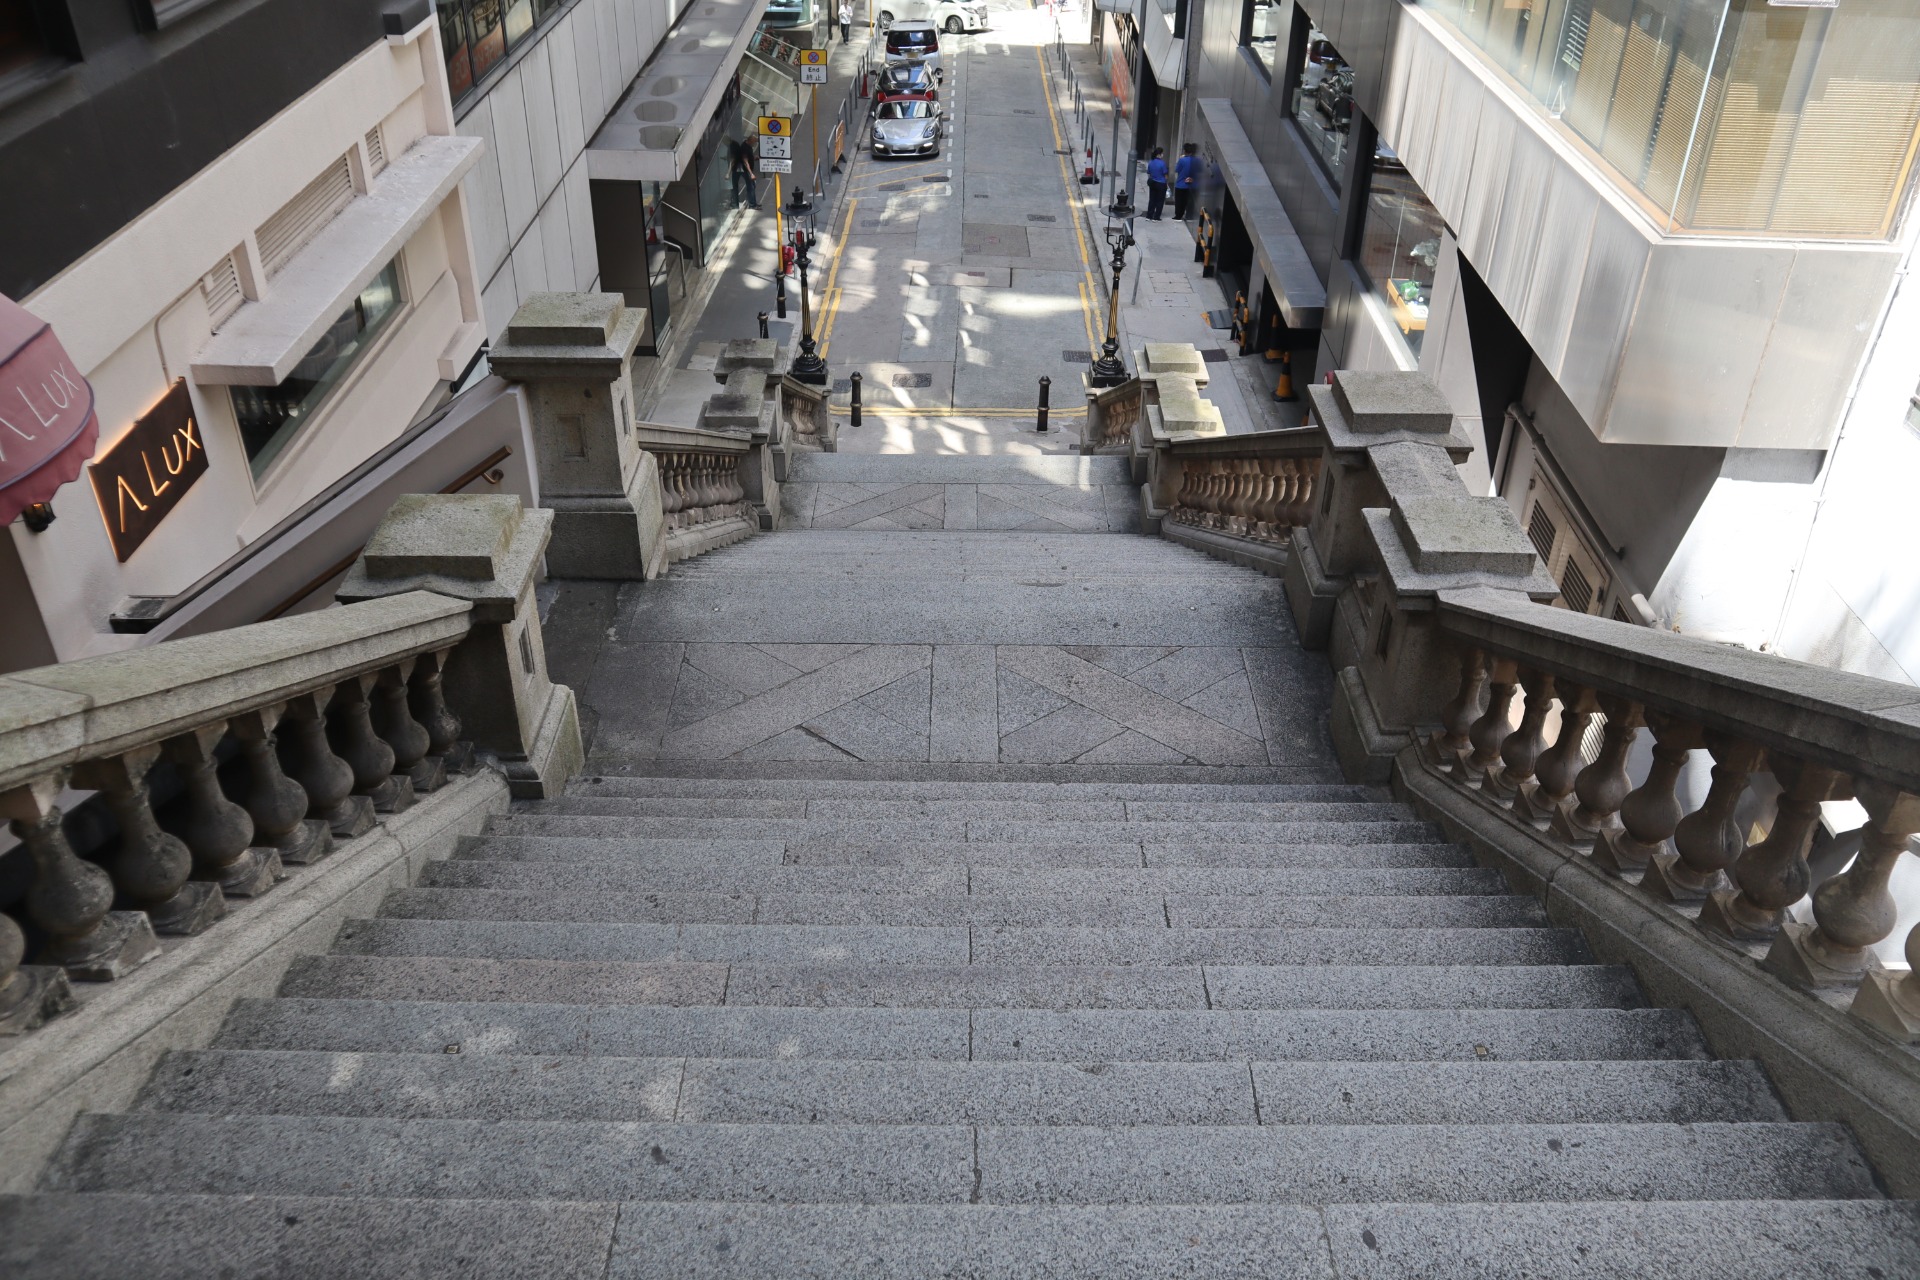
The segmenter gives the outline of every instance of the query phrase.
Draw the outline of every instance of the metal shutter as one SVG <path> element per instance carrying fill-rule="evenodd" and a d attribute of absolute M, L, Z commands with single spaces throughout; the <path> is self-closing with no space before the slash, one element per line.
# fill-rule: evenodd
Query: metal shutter
<path fill-rule="evenodd" d="M 265 273 L 271 279 L 335 216 L 352 200 L 354 194 L 348 157 L 344 154 L 291 201 L 259 228 L 257 238 Z"/>
<path fill-rule="evenodd" d="M 237 264 L 234 253 L 229 253 L 211 270 L 201 278 L 200 287 L 210 317 L 212 329 L 217 332 L 221 325 L 239 308 L 243 301 Z"/>
<path fill-rule="evenodd" d="M 388 165 L 381 128 L 377 124 L 365 134 L 365 146 L 368 162 L 368 176 L 371 178 L 381 173 Z"/>

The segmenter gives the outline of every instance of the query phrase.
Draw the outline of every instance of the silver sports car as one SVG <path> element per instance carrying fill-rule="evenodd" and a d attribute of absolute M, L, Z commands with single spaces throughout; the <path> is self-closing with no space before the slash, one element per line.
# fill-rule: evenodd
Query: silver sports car
<path fill-rule="evenodd" d="M 924 98 L 903 98 L 882 103 L 876 110 L 872 127 L 872 151 L 875 157 L 918 156 L 937 156 L 940 150 L 941 134 L 941 113 L 939 104 Z"/>

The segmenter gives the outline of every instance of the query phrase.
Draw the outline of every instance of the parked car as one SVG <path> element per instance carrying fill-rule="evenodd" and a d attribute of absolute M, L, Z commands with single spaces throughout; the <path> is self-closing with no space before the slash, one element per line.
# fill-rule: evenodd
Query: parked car
<path fill-rule="evenodd" d="M 937 79 L 943 77 L 938 31 L 931 22 L 920 20 L 898 22 L 888 29 L 885 41 L 885 56 L 887 65 L 918 62 L 930 69 Z"/>
<path fill-rule="evenodd" d="M 923 96 L 938 100 L 935 76 L 924 63 L 901 63 L 884 68 L 879 77 L 874 94 L 874 106 L 897 98 Z"/>
<path fill-rule="evenodd" d="M 871 131 L 871 150 L 876 158 L 919 156 L 937 157 L 940 153 L 942 124 L 940 104 L 927 96 L 897 98 L 886 102 L 876 108 Z"/>
<path fill-rule="evenodd" d="M 891 27 L 896 21 L 926 21 L 952 35 L 971 30 L 985 30 L 988 25 L 986 5 L 975 0 L 881 0 L 887 6 L 880 9 L 877 17 L 882 29 Z"/>

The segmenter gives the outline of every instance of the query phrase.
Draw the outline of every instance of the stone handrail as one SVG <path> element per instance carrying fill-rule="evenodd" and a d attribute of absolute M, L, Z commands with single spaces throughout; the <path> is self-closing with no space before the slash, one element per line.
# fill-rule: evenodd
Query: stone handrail
<path fill-rule="evenodd" d="M 752 532 L 778 527 L 779 493 L 768 436 L 643 422 L 635 424 L 634 435 L 638 447 L 653 459 L 660 504 L 664 563 L 670 564 L 749 536 Z"/>
<path fill-rule="evenodd" d="M 0 1035 L 23 1033 L 73 1003 L 69 980 L 112 981 L 159 953 L 158 935 L 200 934 L 226 915 L 227 900 L 268 894 L 292 866 L 314 863 L 373 828 L 377 814 L 399 813 L 486 754 L 517 795 L 546 795 L 580 760 L 579 733 L 570 691 L 547 680 L 533 588 L 553 519 L 507 496 L 408 495 L 392 507 L 340 588 L 341 607 L 16 673 L 0 679 L 0 808 L 32 866 L 17 902 L 0 901 Z M 68 786 L 94 792 L 112 820 L 104 843 L 81 858 L 70 842 L 60 802 Z"/>
<path fill-rule="evenodd" d="M 1304 525 L 1312 511 L 1325 442 L 1322 430 L 1307 427 L 1233 435 L 1170 440 L 1158 443 L 1149 460 L 1149 500 L 1164 521 L 1269 543 L 1287 543 L 1292 529 Z"/>

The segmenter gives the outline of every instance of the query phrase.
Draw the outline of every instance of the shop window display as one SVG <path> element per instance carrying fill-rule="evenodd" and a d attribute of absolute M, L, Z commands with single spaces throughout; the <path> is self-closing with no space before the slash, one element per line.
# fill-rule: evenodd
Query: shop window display
<path fill-rule="evenodd" d="M 272 387 L 231 387 L 231 396 L 243 443 L 255 475 L 263 473 L 287 446 L 355 364 L 399 308 L 402 300 L 397 259 L 390 261 L 359 294 L 280 384 Z"/>
<path fill-rule="evenodd" d="M 1285 9 L 1273 0 L 1248 0 L 1244 21 L 1246 30 L 1244 42 L 1260 63 L 1269 79 L 1273 78 L 1280 50 L 1283 44 Z"/>
<path fill-rule="evenodd" d="M 1442 219 L 1392 151 L 1381 143 L 1376 148 L 1369 179 L 1360 255 L 1361 271 L 1384 301 L 1393 320 L 1415 357 L 1420 353 L 1444 231 Z"/>
<path fill-rule="evenodd" d="M 1354 72 L 1316 26 L 1309 30 L 1301 64 L 1297 69 L 1291 107 L 1292 117 L 1312 151 L 1321 162 L 1337 188 L 1342 181 L 1344 160 L 1354 116 L 1353 92 Z"/>

